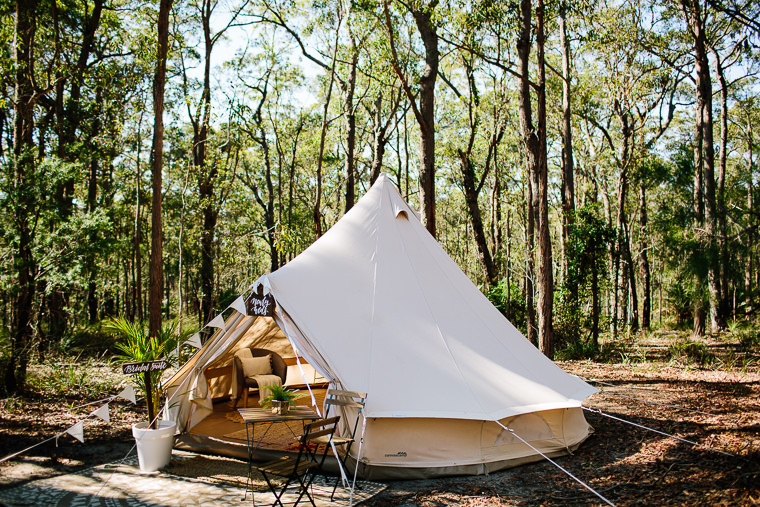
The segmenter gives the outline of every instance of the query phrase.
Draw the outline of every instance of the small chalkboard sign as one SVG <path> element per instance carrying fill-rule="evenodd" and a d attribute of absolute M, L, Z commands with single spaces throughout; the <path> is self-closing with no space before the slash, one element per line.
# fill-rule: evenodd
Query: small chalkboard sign
<path fill-rule="evenodd" d="M 263 294 L 263 286 L 260 284 L 257 291 L 252 293 L 246 300 L 246 309 L 248 315 L 257 316 L 265 316 L 270 317 L 274 315 L 275 308 L 276 304 L 274 298 L 271 294 Z"/>
<path fill-rule="evenodd" d="M 159 360 L 155 361 L 152 361 L 136 363 L 124 363 L 122 366 L 124 375 L 125 374 L 147 373 L 148 372 L 166 370 L 169 366 L 169 362 L 165 360 Z"/>

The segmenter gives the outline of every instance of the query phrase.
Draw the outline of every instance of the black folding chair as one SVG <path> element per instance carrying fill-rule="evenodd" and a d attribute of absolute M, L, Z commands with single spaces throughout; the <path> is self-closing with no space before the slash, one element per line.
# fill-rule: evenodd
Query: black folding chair
<path fill-rule="evenodd" d="M 314 479 L 316 469 L 323 465 L 334 431 L 341 416 L 337 416 L 309 423 L 304 426 L 305 431 L 300 440 L 297 456 L 286 456 L 253 468 L 262 474 L 270 490 L 275 495 L 275 501 L 272 505 L 284 506 L 282 498 L 288 488 L 297 482 L 299 487 L 299 494 L 293 505 L 297 505 L 305 495 L 312 505 L 316 507 L 313 497 L 309 490 Z M 272 480 L 275 476 L 285 480 L 280 485 Z M 324 450 L 320 451 L 321 445 L 324 445 Z"/>
<path fill-rule="evenodd" d="M 326 407 L 326 417 L 330 414 L 332 407 L 341 407 L 346 412 L 356 410 L 356 415 L 352 429 L 349 425 L 349 419 L 344 416 L 344 424 L 346 427 L 346 431 L 339 435 L 333 436 L 332 441 L 333 445 L 343 447 L 343 453 L 336 456 L 339 459 L 344 471 L 346 470 L 346 464 L 350 449 L 355 441 L 357 428 L 364 408 L 367 395 L 366 393 L 334 389 L 328 389 L 325 401 Z M 338 485 L 342 480 L 339 469 L 339 476 L 334 485 L 330 499 L 332 502 Z"/>

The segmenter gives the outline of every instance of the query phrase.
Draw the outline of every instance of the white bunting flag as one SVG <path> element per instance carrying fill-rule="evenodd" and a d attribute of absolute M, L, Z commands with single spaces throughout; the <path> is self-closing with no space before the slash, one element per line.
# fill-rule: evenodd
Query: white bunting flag
<path fill-rule="evenodd" d="M 247 313 L 245 301 L 242 295 L 236 299 L 228 308 L 232 308 L 234 309 L 241 314 L 245 316 L 247 315 Z"/>
<path fill-rule="evenodd" d="M 190 345 L 197 348 L 201 348 L 203 346 L 202 345 L 199 333 L 194 333 L 189 339 L 184 342 L 185 344 Z"/>
<path fill-rule="evenodd" d="M 223 317 L 220 313 L 220 315 L 218 315 L 205 326 L 208 327 L 213 327 L 218 328 L 225 329 L 225 322 Z"/>
<path fill-rule="evenodd" d="M 129 401 L 136 405 L 136 401 L 134 389 L 132 386 L 128 386 L 115 396 Z"/>
<path fill-rule="evenodd" d="M 94 415 L 98 417 L 106 422 L 110 422 L 110 416 L 109 407 L 107 403 L 106 404 L 102 406 L 96 410 L 92 412 L 91 411 L 91 415 Z"/>
<path fill-rule="evenodd" d="M 66 430 L 65 429 L 65 433 L 69 434 L 82 443 L 84 443 L 83 430 L 83 423 L 84 422 L 80 421 L 75 424 Z"/>

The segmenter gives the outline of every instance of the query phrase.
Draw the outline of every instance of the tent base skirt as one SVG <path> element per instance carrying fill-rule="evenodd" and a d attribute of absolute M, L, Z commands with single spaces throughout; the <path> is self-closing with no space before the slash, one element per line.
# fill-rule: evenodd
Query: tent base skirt
<path fill-rule="evenodd" d="M 360 464 L 357 478 L 370 481 L 385 480 L 409 480 L 456 476 L 485 475 L 506 469 L 543 460 L 542 456 L 536 454 L 482 463 L 442 466 L 412 467 Z M 187 433 L 177 436 L 174 448 L 204 454 L 225 456 L 244 460 L 248 460 L 248 448 L 246 444 L 198 434 Z M 254 460 L 259 461 L 267 461 L 276 459 L 288 454 L 288 450 L 266 449 L 256 449 Z M 574 452 L 582 443 L 582 441 L 564 449 L 546 452 L 547 456 L 553 458 Z M 328 455 L 325 467 L 331 473 L 338 475 L 338 465 L 333 456 Z M 347 474 L 352 477 L 356 462 L 350 457 L 347 461 Z"/>
<path fill-rule="evenodd" d="M 544 460 L 542 456 L 536 454 L 517 458 L 512 458 L 494 462 L 434 467 L 404 467 L 360 464 L 357 477 L 367 480 L 412 480 L 461 476 L 487 475 L 498 471 Z M 569 454 L 575 451 L 581 444 L 579 443 L 566 450 L 562 450 L 545 453 L 548 457 L 552 458 Z M 348 460 L 347 466 L 352 472 L 356 461 Z"/>

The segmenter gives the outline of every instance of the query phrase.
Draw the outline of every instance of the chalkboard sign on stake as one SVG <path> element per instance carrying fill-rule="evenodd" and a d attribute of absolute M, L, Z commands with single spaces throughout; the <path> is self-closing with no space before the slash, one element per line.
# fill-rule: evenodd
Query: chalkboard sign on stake
<path fill-rule="evenodd" d="M 126 363 L 122 364 L 123 373 L 128 374 L 145 373 L 155 371 L 161 371 L 167 369 L 169 366 L 169 362 L 165 360 L 159 360 L 155 361 L 152 361 L 136 363 Z"/>

